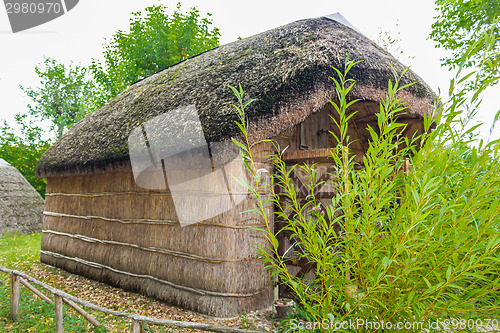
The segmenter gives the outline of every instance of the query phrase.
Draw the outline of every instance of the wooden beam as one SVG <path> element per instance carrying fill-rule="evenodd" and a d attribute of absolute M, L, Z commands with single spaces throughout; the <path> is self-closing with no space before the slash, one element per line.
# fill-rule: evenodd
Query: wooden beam
<path fill-rule="evenodd" d="M 331 155 L 335 150 L 335 148 L 321 148 L 323 149 L 301 150 L 297 150 L 289 149 L 284 153 L 282 158 L 287 164 L 322 163 L 333 163 L 333 158 L 332 160 Z M 362 157 L 364 153 L 364 150 L 350 148 L 350 152 L 357 158 L 356 161 L 358 162 L 362 161 Z"/>
<path fill-rule="evenodd" d="M 102 324 L 98 321 L 92 316 L 84 310 L 77 304 L 73 302 L 70 300 L 63 298 L 63 302 L 67 304 L 71 307 L 88 321 L 96 327 L 101 325 Z"/>
<path fill-rule="evenodd" d="M 27 288 L 46 302 L 51 305 L 54 305 L 54 303 L 51 299 L 35 288 L 28 282 L 25 280 L 21 278 L 18 279 L 20 279 L 20 283 L 24 285 Z"/>
<path fill-rule="evenodd" d="M 421 118 L 400 118 L 395 121 L 395 123 L 406 124 L 423 124 L 423 119 Z M 363 129 L 366 128 L 366 125 L 369 125 L 374 128 L 378 128 L 378 123 L 376 119 L 372 120 L 366 121 L 359 121 L 356 123 L 360 126 L 364 126 Z"/>
<path fill-rule="evenodd" d="M 333 149 L 326 148 L 326 149 L 303 150 L 295 150 L 289 149 L 285 152 L 283 156 L 283 160 L 287 162 L 292 161 L 296 161 L 298 162 L 306 160 L 313 160 L 315 161 L 319 158 L 329 158 Z"/>
<path fill-rule="evenodd" d="M 247 330 L 237 328 L 229 327 L 224 327 L 202 323 L 188 322 L 152 318 L 138 315 L 133 316 L 133 320 L 143 323 L 153 324 L 154 325 L 167 326 L 179 328 L 190 329 L 197 329 L 203 331 L 217 332 L 228 333 L 263 333 L 263 331 Z"/>

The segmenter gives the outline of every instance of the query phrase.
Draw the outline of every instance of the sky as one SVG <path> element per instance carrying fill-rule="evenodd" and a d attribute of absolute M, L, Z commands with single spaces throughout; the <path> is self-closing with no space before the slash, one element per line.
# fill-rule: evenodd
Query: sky
<path fill-rule="evenodd" d="M 403 53 L 398 52 L 400 60 L 426 81 L 436 93 L 440 90 L 444 92 L 448 90 L 449 82 L 454 75 L 440 65 L 440 59 L 446 54 L 440 49 L 436 49 L 434 43 L 428 39 L 435 13 L 433 0 L 412 1 L 406 0 L 393 1 L 389 0 L 357 0 L 350 1 L 324 0 L 295 1 L 269 0 L 239 1 L 217 0 L 206 1 L 186 0 L 181 2 L 183 10 L 187 11 L 190 7 L 197 7 L 203 16 L 207 12 L 212 14 L 213 25 L 219 28 L 221 33 L 221 44 L 229 43 L 240 37 L 244 38 L 297 20 L 322 16 L 339 12 L 361 32 L 376 42 L 380 40 L 380 32 L 387 32 L 397 40 L 395 44 Z M 90 65 L 92 58 L 100 58 L 106 38 L 110 38 L 117 30 L 128 30 L 130 13 L 140 11 L 149 6 L 162 3 L 173 11 L 178 1 L 128 0 L 80 0 L 76 7 L 62 16 L 44 24 L 22 32 L 12 33 L 4 7 L 0 5 L 0 119 L 6 119 L 12 126 L 15 113 L 27 113 L 28 99 L 18 86 L 35 87 L 38 83 L 34 68 L 45 57 L 51 57 L 67 63 Z M 500 105 L 500 85 L 486 92 L 483 104 L 475 120 L 487 124 L 480 129 L 480 136 L 485 139 L 500 138 L 500 125 L 490 134 L 490 129 L 493 118 Z"/>

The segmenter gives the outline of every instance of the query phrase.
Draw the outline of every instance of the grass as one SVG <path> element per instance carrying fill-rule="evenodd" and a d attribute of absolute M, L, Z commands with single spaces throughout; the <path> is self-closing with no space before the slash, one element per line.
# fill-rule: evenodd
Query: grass
<path fill-rule="evenodd" d="M 1 273 L 0 282 L 0 332 L 54 332 L 55 328 L 55 323 L 54 319 L 55 315 L 54 307 L 46 303 L 25 288 L 21 287 L 20 308 L 20 313 L 19 318 L 15 321 L 11 321 L 9 317 L 10 313 L 10 297 L 9 274 Z M 39 265 L 41 233 L 37 234 L 23 235 L 11 235 L 0 239 L 0 265 L 7 268 L 14 269 L 30 274 L 30 271 L 33 265 Z M 106 328 L 94 329 L 81 317 L 64 305 L 64 322 L 65 332 L 106 332 Z"/>
<path fill-rule="evenodd" d="M 92 280 L 40 263 L 40 255 L 41 233 L 26 235 L 8 235 L 0 239 L 0 266 L 21 271 L 45 283 L 81 299 L 103 307 L 152 317 L 195 322 L 200 322 L 217 325 L 247 328 L 251 325 L 249 318 L 216 319 L 164 304 L 153 299 L 117 288 Z M 10 275 L 0 272 L 0 332 L 55 332 L 55 311 L 53 306 L 46 303 L 25 288 L 21 286 L 20 313 L 16 321 L 10 321 Z M 71 308 L 64 304 L 64 332 L 130 332 L 130 320 L 107 315 L 87 309 L 103 325 L 97 329 L 93 326 Z M 146 332 L 185 332 L 186 330 L 157 326 L 144 327 Z M 50 298 L 53 297 L 43 289 L 37 288 Z M 196 330 L 188 330 L 192 332 L 201 332 Z"/>
<path fill-rule="evenodd" d="M 17 270 L 29 269 L 32 263 L 39 261 L 41 237 L 41 233 L 36 234 L 22 235 L 19 236 L 10 235 L 0 238 L 0 265 L 5 267 L 6 266 L 16 267 Z"/>

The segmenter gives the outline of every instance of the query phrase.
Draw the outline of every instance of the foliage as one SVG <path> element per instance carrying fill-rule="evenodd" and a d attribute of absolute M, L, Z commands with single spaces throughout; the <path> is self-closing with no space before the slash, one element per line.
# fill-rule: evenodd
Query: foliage
<path fill-rule="evenodd" d="M 328 323 L 326 331 L 333 330 L 334 325 L 362 318 L 365 322 L 418 323 L 435 326 L 438 320 L 492 318 L 498 317 L 500 308 L 498 295 L 500 279 L 500 237 L 498 230 L 500 219 L 500 197 L 497 190 L 500 184 L 499 142 L 481 143 L 474 149 L 469 139 L 475 128 L 466 129 L 462 113 L 468 95 L 451 90 L 450 102 L 438 112 L 444 115 L 436 118 L 437 126 L 431 133 L 432 117 L 424 119 L 425 133 L 409 138 L 399 135 L 406 125 L 396 122 L 397 118 L 406 108 L 397 94 L 407 86 L 400 86 L 398 74 L 389 84 L 386 98 L 380 105 L 376 128 L 368 127 L 372 139 L 359 171 L 350 148 L 353 139 L 347 136 L 348 121 L 354 114 L 346 110 L 357 101 L 348 101 L 347 95 L 356 83 L 347 75 L 356 62 L 346 59 L 344 72 L 335 69 L 337 75 L 334 79 L 338 103 L 331 102 L 339 117 L 332 117 L 339 130 L 338 135 L 331 132 L 338 143 L 331 156 L 337 192 L 329 205 L 323 207 L 314 192 L 318 177 L 315 165 L 298 165 L 288 168 L 282 158 L 283 150 L 276 146 L 276 154 L 271 157 L 275 171 L 268 183 L 264 182 L 257 169 L 251 148 L 256 144 L 248 140 L 248 122 L 244 111 L 252 101 L 245 101 L 243 90 L 232 88 L 238 99 L 235 108 L 239 117 L 238 125 L 244 135 L 243 142 L 234 141 L 241 149 L 243 159 L 253 177 L 253 185 L 246 184 L 256 197 L 258 211 L 268 227 L 262 230 L 270 245 L 258 249 L 269 271 L 291 289 L 302 312 L 301 317 L 313 322 Z M 313 281 L 289 274 L 285 258 L 278 254 L 278 242 L 272 227 L 274 219 L 282 221 L 300 250 L 295 254 L 315 267 L 315 277 Z M 291 175 L 294 168 L 301 168 L 309 177 L 307 202 L 299 201 Z M 355 328 L 338 326 L 339 331 L 385 331 L 359 326 Z M 276 207 L 274 216 L 267 216 L 265 208 L 267 199 Z M 297 321 L 289 320 L 287 330 L 293 329 Z M 265 192 L 270 193 L 270 200 L 263 196 Z M 457 79 L 462 85 L 466 80 Z M 408 164 L 409 172 L 403 171 Z"/>
<path fill-rule="evenodd" d="M 59 138 L 65 130 L 69 128 L 93 109 L 91 100 L 93 85 L 86 77 L 86 69 L 80 66 L 65 65 L 51 58 L 45 58 L 42 64 L 37 65 L 35 69 L 40 81 L 40 87 L 34 89 L 21 87 L 32 100 L 33 104 L 28 105 L 29 113 L 15 115 L 15 121 L 20 127 L 20 135 L 4 121 L 3 125 L 0 125 L 0 157 L 19 170 L 32 186 L 44 197 L 45 196 L 46 180 L 35 176 L 35 169 L 38 161 L 42 154 L 50 147 L 51 143 L 43 129 L 33 121 L 33 117 L 39 120 L 51 120 L 51 130 L 55 130 Z"/>
<path fill-rule="evenodd" d="M 81 119 L 95 108 L 95 102 L 93 98 L 95 92 L 93 82 L 87 78 L 87 69 L 79 65 L 66 65 L 50 58 L 45 58 L 43 62 L 35 67 L 35 71 L 39 78 L 40 82 L 40 87 L 34 89 L 21 87 L 34 104 L 28 104 L 30 114 L 42 119 L 46 119 L 51 121 L 52 125 L 51 129 L 56 131 L 58 138 L 62 136 L 64 130 L 71 128 L 75 123 Z"/>
<path fill-rule="evenodd" d="M 42 178 L 37 178 L 35 174 L 35 168 L 39 158 L 49 147 L 51 142 L 42 138 L 43 130 L 39 127 L 35 125 L 29 120 L 27 115 L 22 115 L 18 114 L 15 116 L 16 122 L 21 126 L 21 136 L 16 135 L 14 130 L 5 122 L 0 128 L 0 158 L 5 160 L 21 172 L 21 173 L 35 189 L 39 192 L 42 197 L 45 197 L 46 179 Z"/>
<path fill-rule="evenodd" d="M 212 28 L 209 18 L 201 17 L 196 7 L 186 14 L 181 12 L 181 7 L 178 3 L 177 10 L 169 17 L 166 12 L 167 8 L 162 5 L 147 7 L 145 17 L 139 12 L 133 14 L 129 32 L 118 31 L 104 50 L 104 65 L 95 59 L 89 69 L 79 65 L 66 65 L 52 58 L 46 58 L 34 68 L 40 80 L 39 88 L 21 88 L 33 102 L 28 105 L 29 114 L 41 120 L 49 120 L 58 138 L 77 122 L 132 83 L 144 77 L 187 58 L 217 46 L 220 34 L 218 28 Z M 35 178 L 35 168 L 38 160 L 51 142 L 41 139 L 42 130 L 32 122 L 26 123 L 28 115 L 17 115 L 17 122 L 23 126 L 23 135 L 18 137 L 6 123 L 0 129 L 2 135 L 0 139 L 0 156 L 16 167 L 43 196 L 45 192 L 46 179 Z"/>
<path fill-rule="evenodd" d="M 147 7 L 145 15 L 140 12 L 133 13 L 131 20 L 129 32 L 119 31 L 113 35 L 110 42 L 106 45 L 103 53 L 104 59 L 104 64 L 94 59 L 90 68 L 101 89 L 101 94 L 98 98 L 101 104 L 115 96 L 136 81 L 165 68 L 188 58 L 218 46 L 220 34 L 218 28 L 211 28 L 210 14 L 202 18 L 197 8 L 193 8 L 186 14 L 181 12 L 181 6 L 179 2 L 176 11 L 171 15 L 167 15 L 167 7 L 163 5 Z"/>
<path fill-rule="evenodd" d="M 462 67 L 474 67 L 482 69 L 486 78 L 498 77 L 500 65 L 500 46 L 493 40 L 498 40 L 500 36 L 500 25 L 497 23 L 500 18 L 500 3 L 496 0 L 476 0 L 468 1 L 462 0 L 458 1 L 440 0 L 436 0 L 437 11 L 440 13 L 435 17 L 430 38 L 438 43 L 438 47 L 441 47 L 452 52 L 451 56 L 443 59 L 444 64 L 451 69 Z M 463 54 L 471 48 L 475 49 L 471 57 L 464 58 Z M 484 40 L 485 36 L 489 36 L 489 42 L 478 42 L 482 39 Z"/>

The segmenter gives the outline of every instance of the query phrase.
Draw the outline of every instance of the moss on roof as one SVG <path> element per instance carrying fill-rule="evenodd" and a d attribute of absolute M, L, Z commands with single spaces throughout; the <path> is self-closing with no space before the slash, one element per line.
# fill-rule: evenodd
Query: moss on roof
<path fill-rule="evenodd" d="M 258 139 L 271 137 L 300 122 L 335 97 L 334 87 L 330 77 L 334 75 L 333 66 L 343 70 L 345 57 L 363 61 L 351 70 L 350 76 L 358 82 L 350 97 L 378 101 L 385 96 L 388 80 L 393 78 L 391 66 L 399 73 L 406 67 L 389 54 L 364 36 L 337 22 L 326 18 L 318 18 L 299 21 L 241 40 L 216 48 L 161 71 L 134 84 L 96 111 L 78 123 L 43 155 L 37 166 L 37 175 L 43 176 L 101 168 L 112 163 L 127 162 L 129 158 L 127 139 L 132 130 L 153 117 L 187 105 L 196 105 L 206 138 L 210 142 L 228 140 L 239 133 L 233 121 L 237 119 L 230 104 L 235 102 L 235 98 L 228 85 L 236 86 L 241 83 L 247 96 L 257 99 L 249 109 L 252 137 Z M 431 113 L 434 95 L 430 88 L 411 71 L 404 76 L 404 83 L 418 82 L 406 90 L 403 97 L 410 107 L 406 117 L 415 118 Z"/>

